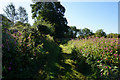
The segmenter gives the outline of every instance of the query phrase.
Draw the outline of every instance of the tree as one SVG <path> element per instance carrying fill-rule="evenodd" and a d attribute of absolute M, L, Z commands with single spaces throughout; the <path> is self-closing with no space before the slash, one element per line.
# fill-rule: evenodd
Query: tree
<path fill-rule="evenodd" d="M 36 2 L 35 4 L 31 4 L 32 10 L 32 18 L 35 19 L 35 22 L 40 21 L 42 21 L 38 24 L 42 24 L 43 21 L 48 21 L 53 25 L 55 26 L 53 26 L 55 30 L 54 33 L 54 38 L 64 38 L 66 33 L 67 32 L 69 27 L 67 25 L 67 21 L 65 17 L 64 18 L 65 8 L 59 3 L 61 2 Z"/>
<path fill-rule="evenodd" d="M 20 21 L 23 23 L 28 23 L 28 15 L 25 9 L 25 8 L 20 6 L 18 10 L 18 14 L 19 20 Z"/>
<path fill-rule="evenodd" d="M 82 28 L 82 33 L 85 39 L 86 38 L 89 36 L 93 35 L 92 31 L 89 30 L 91 29 L 85 28 L 83 30 Z"/>
<path fill-rule="evenodd" d="M 71 39 L 72 38 L 76 38 L 77 35 L 79 31 L 80 30 L 75 27 L 77 26 L 70 26 L 69 30 L 68 28 L 69 32 L 70 33 L 68 33 Z"/>
<path fill-rule="evenodd" d="M 78 34 L 79 39 L 80 38 L 84 38 L 83 34 L 82 29 L 79 29 Z"/>
<path fill-rule="evenodd" d="M 102 36 L 106 37 L 106 33 L 102 30 L 104 29 L 100 29 L 96 31 L 95 36 L 98 37 L 102 37 Z"/>
<path fill-rule="evenodd" d="M 4 9 L 3 9 L 6 14 L 7 18 L 13 22 L 14 25 L 15 21 L 19 18 L 17 17 L 18 13 L 16 11 L 15 6 L 11 3 Z"/>
<path fill-rule="evenodd" d="M 109 33 L 111 34 L 107 34 L 107 38 L 118 38 L 119 34 L 115 33 L 117 34 L 113 33 Z"/>

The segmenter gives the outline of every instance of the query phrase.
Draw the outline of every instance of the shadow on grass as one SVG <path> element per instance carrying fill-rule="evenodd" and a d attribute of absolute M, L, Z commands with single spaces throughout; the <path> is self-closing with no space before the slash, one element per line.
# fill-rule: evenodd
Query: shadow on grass
<path fill-rule="evenodd" d="M 48 40 L 44 39 L 43 39 L 42 43 L 43 41 L 43 48 L 45 52 L 46 52 L 48 53 L 43 55 L 45 55 L 44 64 L 42 69 L 40 68 L 39 67 L 36 75 L 35 73 L 36 79 L 45 80 L 62 79 L 61 78 L 61 76 L 65 76 L 66 72 L 69 72 L 69 74 L 71 70 L 71 66 L 69 64 L 65 64 L 65 63 L 61 61 L 64 61 L 64 57 L 63 59 L 61 52 L 61 49 L 58 44 L 57 44 L 53 41 Z M 39 63 L 38 65 L 40 65 Z"/>

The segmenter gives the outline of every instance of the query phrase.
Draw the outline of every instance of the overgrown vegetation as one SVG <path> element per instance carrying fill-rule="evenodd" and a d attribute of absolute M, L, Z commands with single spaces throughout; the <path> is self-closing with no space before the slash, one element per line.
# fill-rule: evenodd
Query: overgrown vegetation
<path fill-rule="evenodd" d="M 62 46 L 63 50 L 63 52 L 66 52 L 72 55 L 71 57 L 74 57 L 70 60 L 74 60 L 74 63 L 75 61 L 77 65 L 75 66 L 78 66 L 79 72 L 80 70 L 84 75 L 85 71 L 81 71 L 82 70 L 87 70 L 82 68 L 81 67 L 81 66 L 85 68 L 86 66 L 88 70 L 87 71 L 91 70 L 90 78 L 93 79 L 97 80 L 100 79 L 105 79 L 109 80 L 114 79 L 112 80 L 117 79 L 119 79 L 120 73 L 120 59 L 119 61 L 120 57 L 120 53 L 119 51 L 120 49 L 118 43 L 118 38 L 108 38 L 100 37 L 102 38 L 95 37 L 97 38 L 93 38 L 78 40 L 80 39 L 74 40 L 69 41 L 67 45 Z M 84 66 L 83 64 L 80 63 L 84 63 L 83 62 L 88 65 Z M 88 67 L 89 66 L 91 67 Z"/>
<path fill-rule="evenodd" d="M 32 9 L 33 17 L 35 21 L 32 27 L 29 23 L 25 23 L 21 21 L 16 22 L 14 25 L 7 24 L 9 20 L 3 19 L 7 22 L 2 25 L 2 52 L 3 56 L 2 63 L 3 80 L 10 79 L 19 79 L 19 78 L 23 79 L 44 80 L 102 80 L 115 80 L 119 79 L 120 73 L 120 53 L 119 38 L 119 34 L 107 34 L 101 29 L 96 31 L 96 33 L 93 33 L 90 29 L 86 28 L 82 29 L 78 29 L 74 26 L 68 27 L 66 18 L 64 18 L 65 8 L 59 3 L 46 3 L 38 2 L 36 3 L 31 5 Z M 55 16 L 52 15 L 54 14 Z"/>

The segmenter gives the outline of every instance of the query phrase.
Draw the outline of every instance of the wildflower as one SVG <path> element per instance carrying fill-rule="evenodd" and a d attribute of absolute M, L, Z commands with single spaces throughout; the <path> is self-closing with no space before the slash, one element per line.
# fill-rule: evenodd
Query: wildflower
<path fill-rule="evenodd" d="M 13 35 L 14 38 L 17 36 Z"/>
<path fill-rule="evenodd" d="M 111 69 L 111 67 L 108 68 Z"/>
<path fill-rule="evenodd" d="M 16 44 L 16 41 L 13 43 Z"/>
<path fill-rule="evenodd" d="M 7 31 L 9 29 L 6 28 L 3 30 Z"/>
<path fill-rule="evenodd" d="M 29 40 L 32 40 L 30 39 L 32 38 L 28 37 Z"/>
<path fill-rule="evenodd" d="M 30 39 L 30 37 L 27 38 Z"/>
<path fill-rule="evenodd" d="M 101 76 L 102 78 L 102 74 L 101 72 Z"/>
<path fill-rule="evenodd" d="M 21 40 L 20 43 L 22 42 Z"/>
<path fill-rule="evenodd" d="M 120 58 L 120 55 L 119 56 Z"/>
<path fill-rule="evenodd" d="M 26 45 L 29 47 L 31 44 Z"/>
<path fill-rule="evenodd" d="M 99 63 L 101 61 L 98 60 L 97 62 Z"/>
<path fill-rule="evenodd" d="M 114 48 L 117 49 L 116 45 Z"/>
<path fill-rule="evenodd" d="M 108 68 L 106 65 L 105 68 Z"/>
<path fill-rule="evenodd" d="M 81 51 L 82 53 L 82 50 Z"/>
<path fill-rule="evenodd" d="M 105 54 L 105 52 L 102 53 Z"/>
<path fill-rule="evenodd" d="M 120 42 L 117 43 L 120 44 Z"/>
<path fill-rule="evenodd" d="M 114 54 L 114 56 L 117 56 L 117 54 Z"/>
<path fill-rule="evenodd" d="M 21 36 L 21 33 L 19 33 L 19 36 Z"/>
<path fill-rule="evenodd" d="M 9 70 L 11 70 L 11 67 L 8 67 Z"/>
<path fill-rule="evenodd" d="M 35 51 L 34 56 L 36 56 L 36 52 Z"/>
<path fill-rule="evenodd" d="M 92 40 L 95 41 L 95 40 L 96 39 Z"/>
<path fill-rule="evenodd" d="M 112 51 L 111 49 L 110 54 Z"/>

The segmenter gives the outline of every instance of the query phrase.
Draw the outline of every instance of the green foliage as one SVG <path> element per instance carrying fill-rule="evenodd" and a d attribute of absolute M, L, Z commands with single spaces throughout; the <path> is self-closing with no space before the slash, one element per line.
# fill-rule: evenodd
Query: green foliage
<path fill-rule="evenodd" d="M 55 31 L 54 32 L 54 37 L 57 38 L 64 38 L 65 34 L 65 31 L 66 33 L 69 27 L 67 25 L 67 21 L 65 17 L 64 18 L 65 8 L 59 3 L 61 2 L 44 2 L 46 3 L 42 2 L 36 2 L 36 3 L 31 5 L 32 9 L 32 16 L 35 20 L 37 23 L 37 21 L 41 21 L 41 23 L 40 23 L 41 25 L 44 20 L 46 22 L 47 21 L 51 22 L 49 23 L 55 26 L 51 26 L 53 27 Z"/>
<path fill-rule="evenodd" d="M 3 51 L 3 79 L 20 78 L 24 78 L 39 79 L 47 79 L 47 80 L 51 79 L 55 77 L 59 70 L 56 65 L 57 62 L 58 64 L 59 58 L 60 49 L 56 43 L 54 42 L 53 37 L 52 37 L 49 35 L 43 35 L 36 29 L 38 28 L 28 28 L 23 26 L 17 27 L 19 26 L 12 28 L 9 29 L 11 30 L 5 31 L 3 33 L 3 47 L 2 45 Z"/>
<path fill-rule="evenodd" d="M 11 78 L 25 78 L 49 80 L 52 79 L 72 80 L 76 79 L 81 80 L 102 79 L 118 79 L 119 71 L 119 64 L 120 66 L 119 59 L 120 55 L 118 49 L 119 51 L 118 42 L 118 38 L 97 38 L 99 37 L 86 39 L 78 40 L 72 40 L 68 42 L 69 43 L 62 45 L 61 43 L 60 48 L 57 42 L 56 44 L 53 37 L 48 34 L 42 34 L 42 33 L 35 25 L 32 27 L 28 27 L 20 25 L 19 26 L 15 26 L 3 32 L 3 37 L 2 42 L 3 40 L 3 47 L 2 45 L 3 51 L 3 77 L 4 79 Z M 44 24 L 50 26 L 52 25 Z"/>
<path fill-rule="evenodd" d="M 102 36 L 106 37 L 106 33 L 101 29 L 100 29 L 96 31 L 95 36 L 98 37 L 104 37 Z"/>
<path fill-rule="evenodd" d="M 107 34 L 107 38 L 118 38 L 119 36 L 119 34 L 115 33 L 117 34 L 111 33 L 109 34 Z"/>
<path fill-rule="evenodd" d="M 32 61 L 34 60 L 32 59 L 36 60 L 34 58 L 34 53 L 31 51 L 33 50 L 31 45 L 33 44 L 31 42 L 30 44 L 30 39 L 28 40 L 29 37 L 27 36 L 30 36 L 29 33 L 22 31 L 18 31 L 21 29 L 17 28 L 16 27 L 17 31 L 9 32 L 11 31 L 4 31 L 3 34 L 3 40 L 2 38 L 3 44 L 3 49 L 2 47 L 3 51 L 2 49 L 3 53 L 3 78 L 6 78 L 4 79 L 9 78 L 7 79 L 12 78 L 19 78 L 23 77 L 24 78 L 33 77 L 33 75 L 32 74 L 30 75 L 26 75 L 24 74 L 31 72 L 29 73 L 35 73 L 32 69 L 33 67 L 35 71 L 36 69 L 34 68 L 38 68 L 32 65 L 35 65 L 36 61 Z M 42 53 L 42 50 L 41 51 Z"/>
<path fill-rule="evenodd" d="M 28 23 L 24 23 L 20 21 L 17 21 L 14 26 L 20 26 L 18 25 L 27 26 L 31 27 L 32 26 Z"/>
<path fill-rule="evenodd" d="M 85 80 L 86 78 L 85 76 L 80 73 L 73 67 L 72 63 L 75 63 L 71 60 L 67 59 L 65 59 L 61 53 L 61 50 L 58 44 L 55 43 L 53 37 L 52 37 L 49 35 L 40 34 L 42 33 L 34 27 L 28 28 L 21 25 L 20 27 L 20 25 L 12 28 L 11 28 L 7 31 L 3 32 L 3 47 L 2 45 L 3 51 L 3 79 L 21 78 L 26 79 L 26 78 L 37 79 L 41 79 L 45 80 L 56 79 L 68 80 L 77 79 L 81 79 Z"/>
<path fill-rule="evenodd" d="M 82 28 L 82 33 L 85 39 L 86 38 L 90 36 L 93 35 L 92 31 L 89 30 L 91 29 L 85 28 L 83 30 Z"/>
<path fill-rule="evenodd" d="M 79 29 L 76 28 L 76 26 L 70 26 L 70 29 L 69 27 L 68 31 L 66 35 L 68 34 L 68 36 L 66 37 L 71 38 L 76 38 L 77 34 L 79 30 Z"/>
<path fill-rule="evenodd" d="M 86 38 L 93 35 L 93 32 L 89 30 L 91 29 L 86 28 L 82 29 L 77 29 L 75 26 L 71 26 L 68 33 L 70 36 L 70 38 L 76 38 L 78 36 L 80 38 Z"/>
<path fill-rule="evenodd" d="M 53 36 L 53 35 L 55 31 L 54 27 L 52 26 L 55 26 L 49 23 L 51 22 L 47 21 L 42 21 L 42 23 L 39 19 L 39 21 L 36 21 L 33 25 L 33 27 L 38 29 L 40 32 L 41 33 L 48 34 L 52 36 Z"/>
<path fill-rule="evenodd" d="M 19 21 L 23 23 L 28 23 L 28 15 L 24 7 L 20 6 L 18 10 Z"/>
<path fill-rule="evenodd" d="M 74 26 L 70 27 L 70 29 L 67 25 L 67 21 L 65 17 L 64 19 L 65 8 L 59 3 L 61 2 L 45 2 L 47 3 L 41 2 L 35 2 L 37 3 L 31 5 L 33 15 L 31 16 L 35 19 L 35 23 L 30 27 L 31 26 L 27 23 L 23 23 L 27 20 L 27 16 L 26 16 L 24 21 L 22 17 L 21 17 L 20 21 L 16 22 L 14 26 L 9 28 L 7 27 L 10 25 L 4 25 L 3 30 L 2 40 L 3 66 L 2 64 L 3 79 L 21 78 L 26 79 L 31 78 L 29 79 L 44 80 L 91 80 L 106 79 L 108 80 L 113 79 L 111 80 L 119 79 L 120 71 L 120 52 L 120 48 L 118 44 L 118 38 L 105 38 L 101 36 L 106 36 L 105 32 L 101 29 L 97 31 L 96 30 L 95 36 L 99 36 L 95 38 L 88 37 L 93 35 L 94 33 L 87 28 L 82 29 L 78 29 Z M 70 40 L 65 38 L 77 38 L 75 37 L 79 35 L 80 38 L 86 38 L 80 40 L 78 39 L 69 41 L 67 44 L 63 44 Z M 19 17 L 20 16 L 25 13 L 21 12 L 26 10 L 23 7 L 19 8 L 20 13 Z M 55 42 L 61 43 L 59 42 L 63 43 L 59 45 Z M 27 15 L 26 12 L 25 15 Z M 12 8 L 14 7 L 13 5 Z M 97 38 L 100 37 L 102 38 Z"/>
<path fill-rule="evenodd" d="M 25 24 L 20 21 L 17 21 L 15 24 L 15 26 L 23 25 Z"/>
<path fill-rule="evenodd" d="M 13 22 L 12 22 L 7 18 L 5 17 L 7 16 L 1 15 L 0 15 L 2 19 L 2 29 L 11 27 L 12 25 L 13 27 Z"/>

